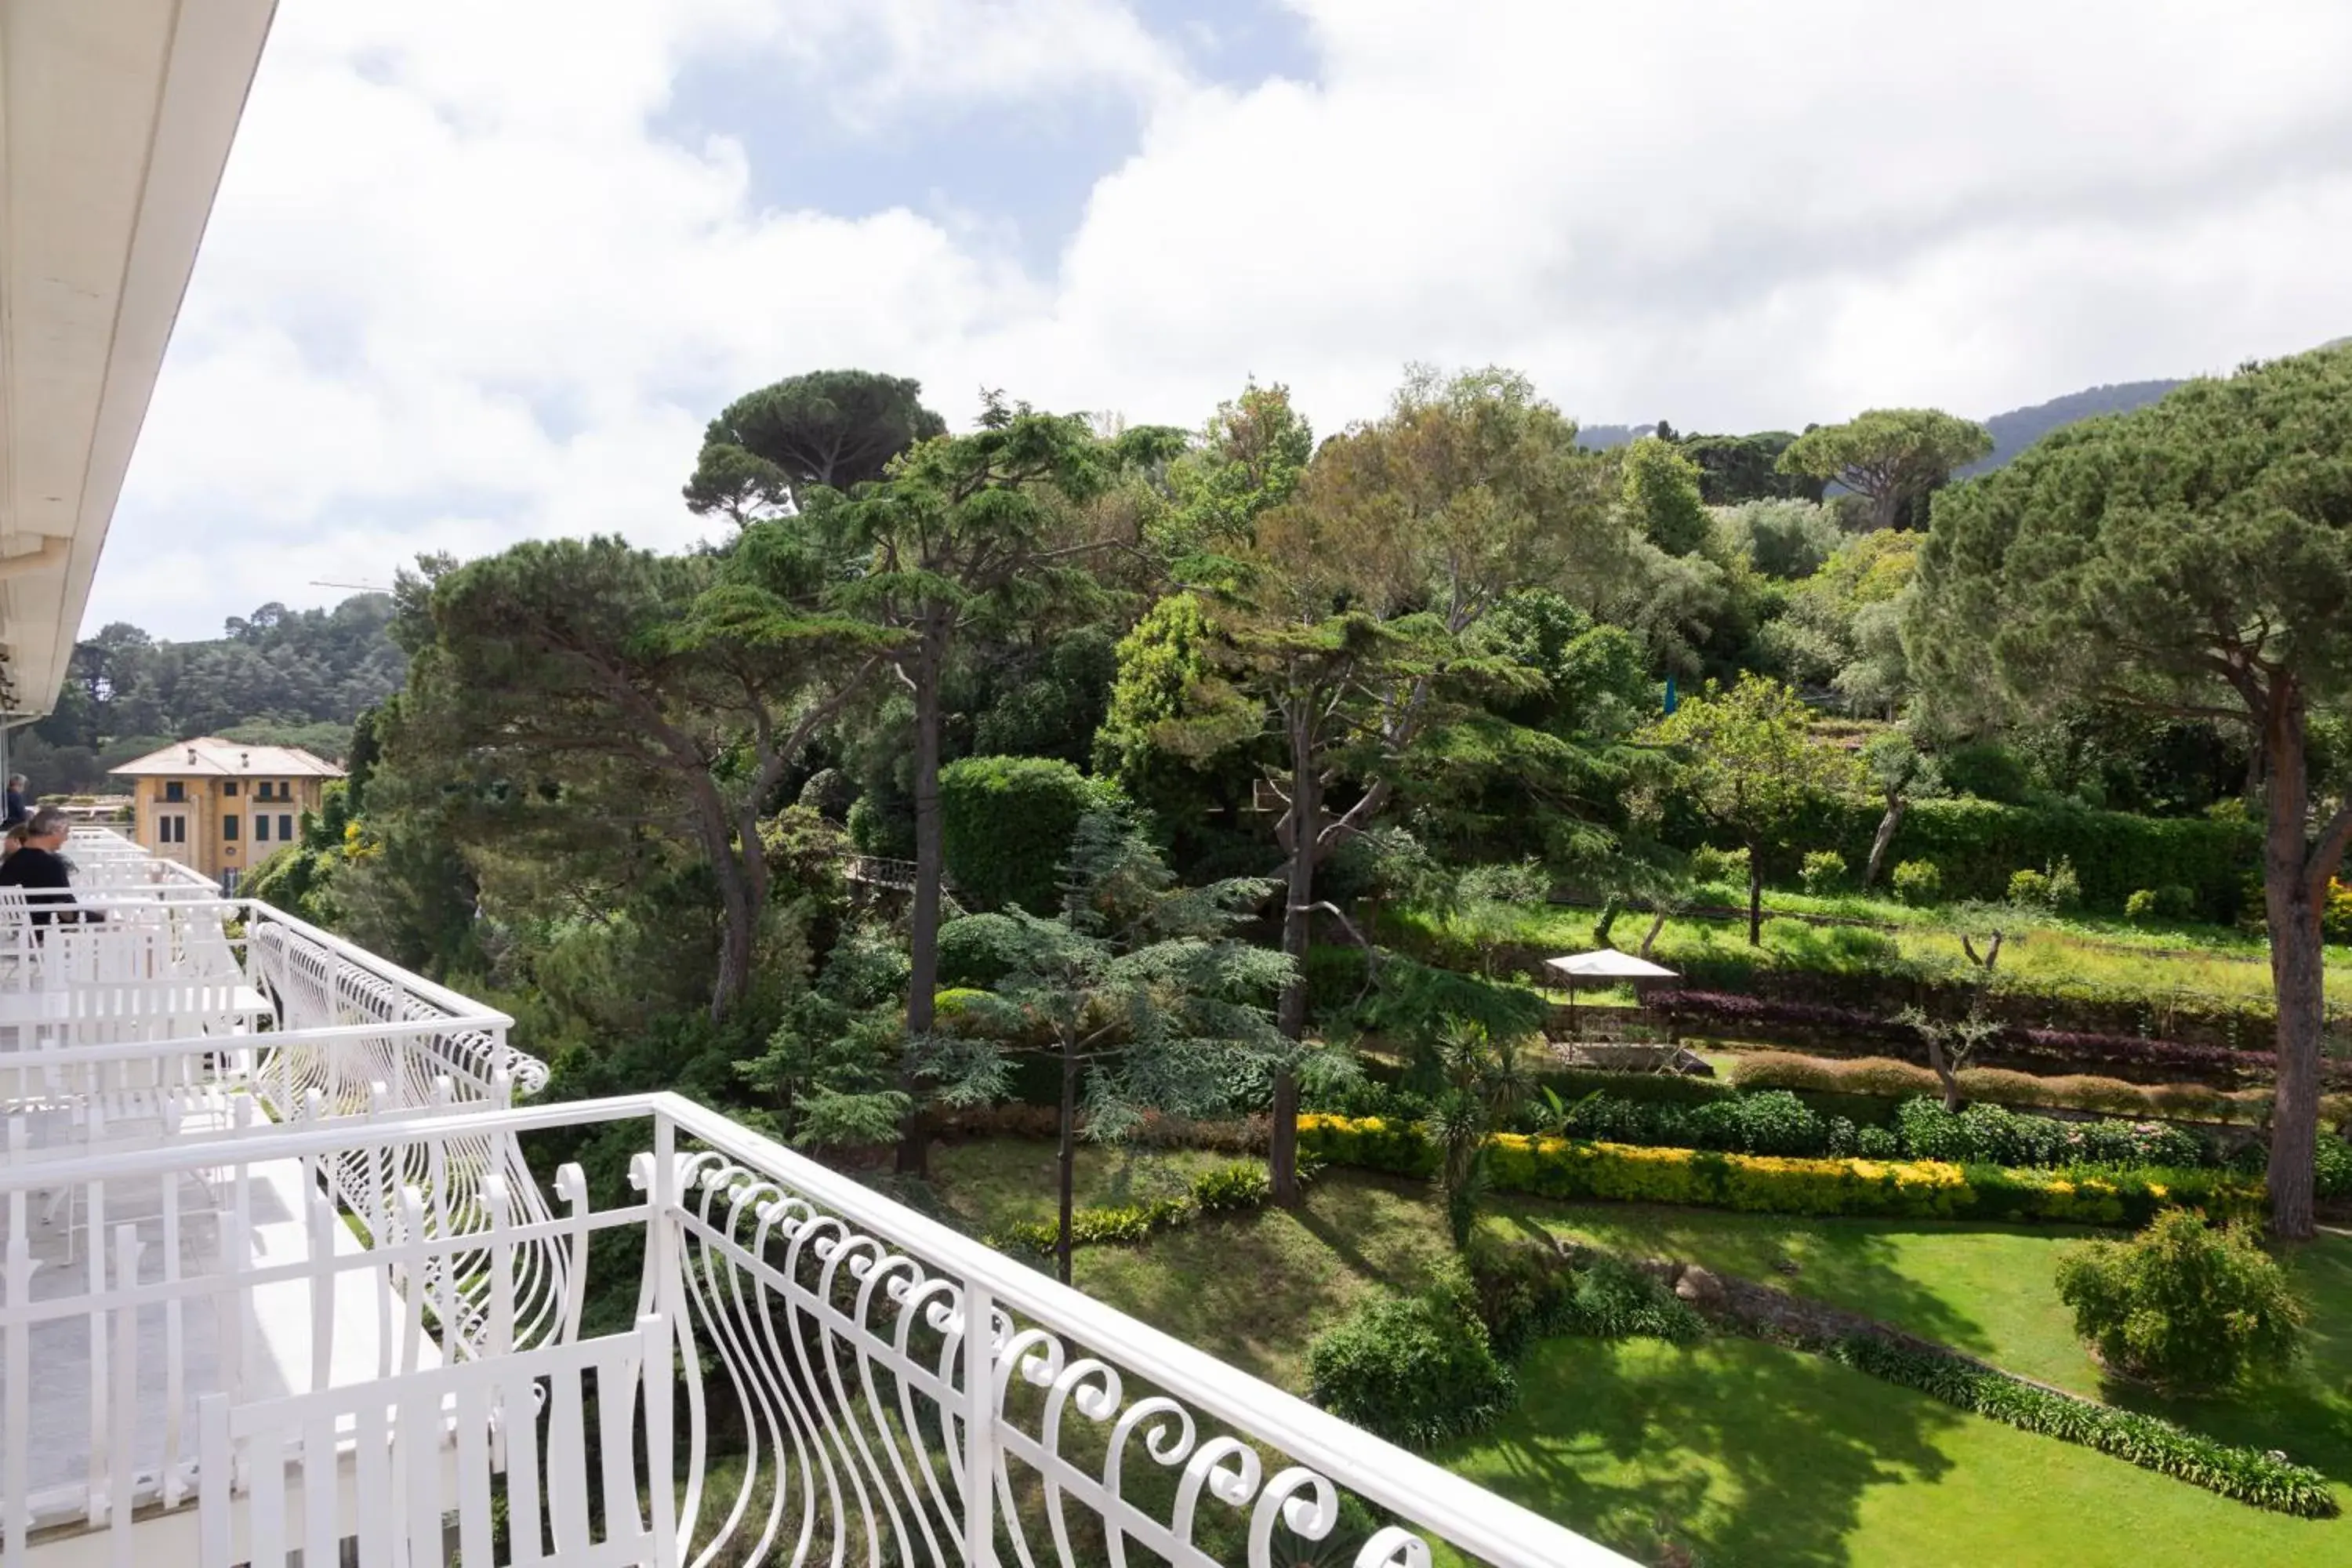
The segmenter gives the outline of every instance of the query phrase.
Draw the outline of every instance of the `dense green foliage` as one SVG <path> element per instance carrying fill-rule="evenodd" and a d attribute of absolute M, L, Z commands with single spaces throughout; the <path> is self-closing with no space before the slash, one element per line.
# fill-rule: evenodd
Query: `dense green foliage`
<path fill-rule="evenodd" d="M 1867 500 L 1871 525 L 1881 529 L 1899 526 L 1906 519 L 1906 509 L 1946 481 L 1955 468 L 1990 454 L 1993 437 L 1981 426 L 1931 409 L 1881 409 L 1867 411 L 1846 424 L 1814 428 L 1797 439 L 1779 458 L 1781 471 L 1839 484 Z"/>
<path fill-rule="evenodd" d="M 2005 468 L 1960 487 L 1937 503 L 1906 634 L 1934 701 L 1948 716 L 1999 715 L 2090 699 L 2242 725 L 2257 745 L 2264 783 L 2263 910 L 2273 957 L 2279 1093 L 2271 1171 L 2274 1227 L 2288 1237 L 2309 1236 L 2325 985 L 2320 954 L 2324 904 L 2352 834 L 2352 793 L 2331 773 L 2333 739 L 2352 688 L 2352 347 L 2339 346 L 2187 384 L 2145 410 L 2063 429 Z"/>
<path fill-rule="evenodd" d="M 920 384 L 914 381 L 853 370 L 816 372 L 794 376 L 740 397 L 709 423 L 694 473 L 683 492 L 690 509 L 698 513 L 720 513 L 741 524 L 774 515 L 795 503 L 805 504 L 817 487 L 844 490 L 881 478 L 889 461 L 918 442 L 946 434 L 945 421 L 920 403 Z"/>
<path fill-rule="evenodd" d="M 332 609 L 290 610 L 275 602 L 227 622 L 224 637 L 211 641 L 159 641 L 129 623 L 110 623 L 77 645 L 54 711 L 9 740 L 11 770 L 25 772 L 38 794 L 84 794 L 110 787 L 104 770 L 180 740 L 212 734 L 248 742 L 299 745 L 336 761 L 344 759 L 352 724 L 361 712 L 400 689 L 407 659 L 387 631 L 394 609 L 387 595 L 370 593 L 347 599 Z"/>
<path fill-rule="evenodd" d="M 1034 757 L 986 756 L 966 759 L 943 768 L 939 781 L 947 875 L 970 910 L 992 912 L 1011 904 L 1038 914 L 1059 905 L 1058 877 L 1080 818 L 1088 811 L 1117 808 L 1121 796 L 1107 781 L 1090 779 L 1065 762 Z"/>
<path fill-rule="evenodd" d="M 2063 1258 L 2057 1275 L 2060 1298 L 2074 1310 L 2075 1329 L 2116 1370 L 2184 1391 L 2223 1387 L 2257 1373 L 2274 1371 L 2300 1352 L 2305 1314 L 2280 1268 L 2242 1228 L 2212 1228 L 2194 1214 L 2177 1213 L 2162 1215 L 2130 1242 L 2092 1242 Z"/>
<path fill-rule="evenodd" d="M 1495 1353 L 1485 1325 L 1459 1300 L 1460 1289 L 1443 1282 L 1414 1296 L 1375 1300 L 1316 1338 L 1307 1352 L 1311 1395 L 1319 1405 L 1368 1431 L 1406 1447 L 1423 1448 L 1479 1430 L 1513 1403 L 1517 1384 L 1510 1368 Z"/>

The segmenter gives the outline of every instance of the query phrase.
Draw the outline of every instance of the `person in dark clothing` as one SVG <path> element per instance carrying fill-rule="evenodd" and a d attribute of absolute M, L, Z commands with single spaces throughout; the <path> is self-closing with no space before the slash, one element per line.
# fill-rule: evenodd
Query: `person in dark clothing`
<path fill-rule="evenodd" d="M 17 773 L 9 776 L 6 786 L 5 810 L 0 812 L 0 829 L 11 828 L 27 820 L 32 812 L 26 795 L 27 780 L 25 774 Z"/>
<path fill-rule="evenodd" d="M 80 909 L 71 894 L 70 867 L 60 852 L 69 833 L 70 823 L 62 811 L 49 805 L 35 811 L 25 824 L 22 844 L 0 862 L 0 888 L 18 888 L 25 891 L 30 920 L 36 927 L 102 919 L 98 911 Z"/>

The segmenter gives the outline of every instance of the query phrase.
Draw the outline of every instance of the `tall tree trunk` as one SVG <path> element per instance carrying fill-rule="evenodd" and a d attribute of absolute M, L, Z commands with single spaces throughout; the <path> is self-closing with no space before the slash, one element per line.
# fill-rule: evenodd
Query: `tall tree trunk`
<path fill-rule="evenodd" d="M 2264 867 L 2265 903 L 2274 988 L 2277 1058 L 2268 1179 L 2273 1233 L 2283 1238 L 2304 1239 L 2315 1235 L 2314 1198 L 2321 1039 L 2324 1014 L 2322 937 L 2308 856 L 2308 783 L 2303 698 L 2293 679 L 2281 675 L 2273 684 L 2264 730 L 2268 795 Z"/>
<path fill-rule="evenodd" d="M 751 974 L 758 913 L 744 872 L 730 854 L 714 857 L 713 870 L 718 882 L 722 913 L 722 938 L 719 969 L 710 1011 L 713 1023 L 723 1023 L 748 993 Z"/>
<path fill-rule="evenodd" d="M 1762 846 L 1752 842 L 1748 847 L 1748 940 L 1750 946 L 1760 946 L 1761 900 L 1762 879 L 1761 871 Z"/>
<path fill-rule="evenodd" d="M 1638 956 L 1645 960 L 1650 959 L 1654 945 L 1668 918 L 1668 910 L 1663 903 L 1654 911 L 1654 917 L 1638 949 Z"/>
<path fill-rule="evenodd" d="M 1066 1285 L 1073 1281 L 1073 1252 L 1075 1160 L 1076 1149 L 1076 1121 L 1078 1059 L 1066 1044 L 1063 1056 L 1060 1110 L 1060 1137 L 1058 1155 L 1058 1225 L 1056 1245 L 1056 1270 L 1058 1280 Z"/>
<path fill-rule="evenodd" d="M 1308 995 L 1305 970 L 1310 941 L 1316 852 L 1320 810 L 1310 718 L 1302 704 L 1290 717 L 1292 759 L 1291 849 L 1284 919 L 1284 948 L 1296 968 L 1279 1000 L 1278 1023 L 1281 1033 L 1294 1043 L 1304 1039 Z M 1300 1197 L 1297 1164 L 1297 1119 L 1300 1095 L 1296 1071 L 1286 1067 L 1275 1077 L 1268 1166 L 1275 1203 L 1294 1206 Z"/>
<path fill-rule="evenodd" d="M 915 876 L 911 898 L 909 944 L 910 966 L 905 1026 L 910 1044 L 933 1031 L 938 965 L 937 949 L 944 861 L 940 795 L 940 688 L 946 632 L 932 619 L 923 627 L 914 679 L 915 735 L 914 739 Z M 911 1059 L 902 1068 L 900 1088 L 910 1096 L 910 1108 L 902 1127 L 895 1167 L 900 1173 L 924 1174 L 928 1173 L 929 1119 Z"/>
<path fill-rule="evenodd" d="M 1895 837 L 1907 810 L 1907 796 L 1890 795 L 1885 811 L 1876 830 L 1860 886 L 1865 890 L 1874 884 Z"/>

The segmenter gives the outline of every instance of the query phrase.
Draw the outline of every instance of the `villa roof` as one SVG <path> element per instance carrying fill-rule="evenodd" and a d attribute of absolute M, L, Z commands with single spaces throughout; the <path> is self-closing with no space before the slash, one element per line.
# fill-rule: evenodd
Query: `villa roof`
<path fill-rule="evenodd" d="M 344 770 L 300 748 L 248 744 L 206 736 L 177 743 L 109 770 L 111 776 L 304 777 L 343 778 Z"/>

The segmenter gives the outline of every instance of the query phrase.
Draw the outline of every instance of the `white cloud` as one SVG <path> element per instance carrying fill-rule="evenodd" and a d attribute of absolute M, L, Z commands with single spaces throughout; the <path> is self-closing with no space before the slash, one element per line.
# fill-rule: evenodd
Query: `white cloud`
<path fill-rule="evenodd" d="M 265 599 L 331 600 L 310 577 L 379 579 L 421 549 L 477 552 L 525 535 L 605 529 L 670 545 L 705 531 L 676 499 L 704 419 L 734 393 L 796 369 L 858 363 L 920 376 L 952 420 L 984 384 L 1050 405 L 1192 424 L 1248 374 L 1290 381 L 1323 428 L 1377 410 L 1405 359 L 1515 363 L 1580 416 L 1735 429 L 1837 417 L 1873 403 L 1932 402 L 1978 415 L 2102 381 L 2221 368 L 2352 330 L 2339 260 L 2352 234 L 2352 102 L 2339 89 L 2352 15 L 2338 0 L 2068 0 L 1894 8 L 1872 0 L 1589 5 L 1508 0 L 1297 0 L 1322 59 L 1320 80 L 1231 90 L 1188 79 L 1180 41 L 1154 38 L 1118 0 L 510 0 L 281 8 L 90 612 L 194 636 Z M 1142 143 L 1099 181 L 1053 278 L 1023 271 L 982 211 L 950 226 L 905 211 L 775 211 L 754 198 L 750 149 L 824 114 L 829 134 L 1107 95 L 1137 105 Z M 774 62 L 775 122 L 689 149 L 655 133 L 682 70 L 715 57 Z"/>

